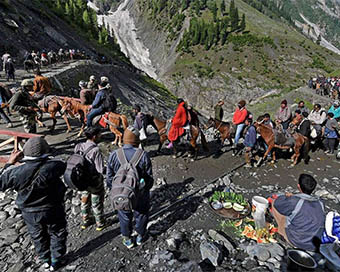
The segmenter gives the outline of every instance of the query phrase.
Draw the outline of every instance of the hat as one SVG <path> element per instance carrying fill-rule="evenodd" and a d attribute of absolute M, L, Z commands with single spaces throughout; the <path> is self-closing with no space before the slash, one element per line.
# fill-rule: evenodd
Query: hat
<path fill-rule="evenodd" d="M 108 83 L 109 81 L 108 77 L 104 76 L 103 76 L 100 78 L 102 84 L 103 83 Z"/>
<path fill-rule="evenodd" d="M 287 100 L 285 99 L 281 101 L 281 104 L 283 104 L 287 105 Z"/>
<path fill-rule="evenodd" d="M 30 138 L 25 144 L 23 148 L 23 150 L 24 156 L 35 157 L 39 157 L 49 152 L 50 148 L 48 144 L 44 138 L 40 137 L 32 137 L 34 138 Z"/>
<path fill-rule="evenodd" d="M 244 100 L 242 100 L 238 102 L 238 104 L 240 107 L 244 107 L 246 105 L 246 101 Z"/>
<path fill-rule="evenodd" d="M 86 87 L 87 85 L 85 81 L 83 80 L 82 79 L 79 83 L 79 87 L 82 88 Z"/>
<path fill-rule="evenodd" d="M 25 79 L 21 82 L 21 86 L 24 87 L 29 86 L 33 86 L 33 82 L 32 81 L 28 79 Z"/>
<path fill-rule="evenodd" d="M 125 128 L 123 139 L 124 144 L 130 144 L 134 146 L 138 146 L 140 142 L 139 135 L 139 131 L 135 128 L 133 126 L 129 126 L 126 130 Z"/>
<path fill-rule="evenodd" d="M 91 80 L 95 80 L 97 78 L 93 75 L 91 75 L 89 79 Z"/>
<path fill-rule="evenodd" d="M 334 106 L 340 106 L 340 104 L 339 100 L 335 100 L 333 103 Z"/>

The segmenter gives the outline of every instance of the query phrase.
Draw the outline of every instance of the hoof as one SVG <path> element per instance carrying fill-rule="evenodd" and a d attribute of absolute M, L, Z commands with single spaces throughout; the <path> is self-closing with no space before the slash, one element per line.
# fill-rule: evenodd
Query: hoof
<path fill-rule="evenodd" d="M 177 159 L 179 157 L 176 155 L 172 155 L 173 160 L 174 159 Z"/>
<path fill-rule="evenodd" d="M 195 161 L 195 158 L 191 158 L 190 161 L 193 162 Z"/>
<path fill-rule="evenodd" d="M 271 164 L 275 164 L 275 160 L 271 160 Z"/>

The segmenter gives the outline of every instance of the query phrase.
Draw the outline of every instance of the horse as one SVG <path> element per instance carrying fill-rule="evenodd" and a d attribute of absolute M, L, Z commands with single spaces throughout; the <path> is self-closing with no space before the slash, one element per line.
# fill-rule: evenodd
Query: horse
<path fill-rule="evenodd" d="M 50 131 L 54 131 L 56 123 L 57 123 L 56 116 L 57 112 L 61 113 L 62 107 L 62 99 L 57 97 L 58 96 L 48 96 L 38 102 L 39 109 L 36 110 L 38 111 L 42 111 L 42 112 L 50 114 L 50 116 L 52 120 L 53 121 L 52 126 L 48 127 Z M 67 132 L 71 131 L 71 128 L 66 113 L 62 113 L 64 114 L 61 114 L 66 123 L 67 127 Z M 38 119 L 40 118 L 36 118 L 37 124 L 38 122 L 39 127 L 44 127 L 45 125 Z M 47 107 L 44 106 L 47 105 Z"/>
<path fill-rule="evenodd" d="M 198 156 L 198 152 L 199 148 L 197 142 L 198 136 L 201 136 L 201 141 L 204 151 L 208 151 L 208 146 L 204 134 L 200 128 L 196 123 L 196 125 L 190 124 L 190 131 L 191 135 L 190 144 L 190 152 L 188 156 L 189 157 L 193 159 L 191 160 L 196 160 Z M 159 140 L 160 142 L 156 153 L 160 153 L 161 151 L 162 146 L 167 139 L 168 139 L 167 134 L 167 126 L 166 128 L 167 121 L 164 121 L 157 118 L 149 114 L 146 114 L 145 123 L 146 121 L 146 126 L 150 125 L 154 127 L 157 131 L 160 138 Z M 180 140 L 180 136 L 174 143 L 174 147 L 173 149 L 174 153 L 173 158 L 177 158 L 177 145 Z M 198 120 L 198 117 L 197 119 L 194 120 Z"/>
<path fill-rule="evenodd" d="M 263 157 L 257 162 L 256 166 L 259 166 L 263 160 L 265 160 L 268 155 L 271 150 L 272 152 L 272 164 L 276 161 L 275 149 L 289 149 L 289 146 L 283 146 L 275 144 L 275 135 L 273 129 L 268 125 L 264 125 L 263 122 L 264 121 L 261 115 L 254 124 L 258 133 L 259 133 L 264 140 L 268 147 Z M 296 132 L 293 132 L 292 135 L 295 141 L 294 148 L 294 153 L 291 158 L 292 166 L 296 165 L 300 156 L 300 150 L 302 149 L 302 153 L 305 163 L 309 162 L 308 161 L 308 154 L 310 147 L 310 142 L 308 138 Z"/>
<path fill-rule="evenodd" d="M 210 129 L 208 128 L 214 127 L 214 129 L 220 132 L 220 135 L 222 146 L 223 147 L 225 140 L 228 139 L 230 147 L 233 144 L 232 135 L 235 134 L 235 131 L 231 124 L 229 122 L 225 122 L 217 120 L 211 117 L 210 117 L 206 126 L 205 125 L 205 129 Z"/>
<path fill-rule="evenodd" d="M 85 120 L 86 115 L 89 113 L 90 109 L 90 105 L 83 105 L 79 102 L 72 98 L 68 99 L 66 98 L 61 101 L 62 109 L 60 110 L 61 114 L 63 114 L 67 113 L 68 117 L 69 117 L 73 119 L 78 118 L 81 123 L 81 127 L 80 131 L 77 135 L 79 138 L 82 134 L 86 125 Z M 68 128 L 67 133 L 69 133 L 72 129 L 69 125 Z"/>
<path fill-rule="evenodd" d="M 115 139 L 113 143 L 111 144 L 116 145 L 118 140 L 118 146 L 122 147 L 122 138 L 123 134 L 120 132 L 118 128 L 119 128 L 121 124 L 124 130 L 128 127 L 128 121 L 126 116 L 124 115 L 112 112 L 110 112 L 105 114 L 98 119 L 103 119 L 103 122 L 100 121 L 99 124 L 104 127 L 106 127 L 106 123 L 108 125 L 111 132 L 115 135 Z M 94 124 L 98 121 L 94 120 Z"/>

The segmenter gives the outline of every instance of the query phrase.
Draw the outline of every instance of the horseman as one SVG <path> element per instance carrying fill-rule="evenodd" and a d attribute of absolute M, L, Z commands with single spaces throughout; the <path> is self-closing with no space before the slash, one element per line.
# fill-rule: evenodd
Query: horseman
<path fill-rule="evenodd" d="M 104 113 L 105 113 L 106 109 L 105 108 L 104 103 L 107 98 L 109 94 L 108 93 L 111 89 L 111 87 L 109 83 L 109 79 L 107 77 L 103 76 L 102 78 L 101 76 L 101 81 L 98 85 L 99 89 L 92 104 L 90 113 L 87 116 L 87 127 L 91 127 L 92 126 L 92 122 L 95 117 Z"/>
<path fill-rule="evenodd" d="M 133 127 L 137 130 L 139 131 L 139 136 L 141 141 L 145 140 L 147 137 L 147 129 L 146 131 L 147 125 L 146 116 L 141 110 L 141 109 L 140 105 L 137 105 L 137 104 L 133 106 L 132 116 L 133 114 L 134 122 Z"/>
<path fill-rule="evenodd" d="M 175 115 L 172 120 L 170 129 L 168 133 L 168 138 L 171 143 L 175 142 L 181 136 L 185 133 L 184 126 L 187 124 L 188 120 L 187 111 L 185 107 L 185 103 L 183 99 L 181 98 L 180 97 L 177 101 L 178 107 L 177 107 Z"/>
<path fill-rule="evenodd" d="M 222 121 L 223 119 L 224 112 L 223 109 L 224 101 L 222 100 L 220 100 L 216 105 L 214 109 L 215 109 L 215 120 Z"/>
<path fill-rule="evenodd" d="M 36 123 L 35 118 L 38 107 L 32 96 L 30 94 L 33 90 L 33 81 L 26 79 L 24 79 L 21 84 L 21 88 L 17 91 L 11 100 L 10 105 L 10 109 L 14 111 L 18 111 L 23 117 L 23 121 L 24 129 L 26 133 L 36 133 Z"/>
<path fill-rule="evenodd" d="M 288 128 L 291 118 L 291 112 L 290 107 L 286 104 L 288 104 L 286 99 L 282 101 L 280 107 L 277 112 L 275 116 L 276 120 L 276 122 L 282 125 L 283 130 L 285 130 Z"/>
<path fill-rule="evenodd" d="M 92 89 L 90 89 L 86 86 L 88 86 L 85 81 L 81 80 L 79 83 L 80 91 L 79 95 L 80 95 L 81 104 L 86 105 L 91 105 L 94 100 L 94 99 L 96 95 L 95 91 Z"/>
<path fill-rule="evenodd" d="M 235 112 L 234 113 L 232 121 L 235 126 L 236 124 L 236 131 L 234 145 L 234 150 L 237 149 L 237 145 L 243 131 L 245 125 L 245 121 L 248 115 L 248 112 L 245 106 L 246 104 L 245 100 L 244 100 L 239 101 L 239 102 Z"/>
<path fill-rule="evenodd" d="M 97 90 L 97 81 L 95 76 L 93 75 L 91 75 L 89 79 L 89 82 L 87 84 L 87 89 Z"/>
<path fill-rule="evenodd" d="M 245 167 L 248 168 L 252 167 L 251 162 L 252 152 L 255 148 L 256 147 L 257 135 L 256 129 L 253 125 L 253 120 L 249 115 L 245 121 L 246 128 L 246 132 L 245 139 L 243 143 L 243 144 L 245 147 L 245 159 L 246 163 Z"/>
<path fill-rule="evenodd" d="M 34 86 L 33 87 L 33 93 L 32 95 L 34 100 L 37 102 L 41 100 L 51 92 L 52 86 L 48 78 L 42 75 L 40 71 L 41 70 L 36 70 L 35 73 L 35 78 L 33 82 Z"/>
<path fill-rule="evenodd" d="M 310 130 L 311 123 L 309 119 L 308 121 L 308 114 L 307 112 L 303 112 L 302 115 L 303 119 L 302 120 L 298 125 L 297 123 L 297 129 L 296 131 L 306 137 L 309 138 L 311 133 L 311 128 Z"/>

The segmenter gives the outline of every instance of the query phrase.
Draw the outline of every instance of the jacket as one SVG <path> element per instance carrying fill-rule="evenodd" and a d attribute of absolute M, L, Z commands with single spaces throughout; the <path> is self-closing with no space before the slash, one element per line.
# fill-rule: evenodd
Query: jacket
<path fill-rule="evenodd" d="M 335 119 L 340 118 L 340 107 L 335 108 L 333 105 L 332 105 L 328 112 L 329 113 L 333 113 L 334 115 L 333 119 L 334 118 Z"/>
<path fill-rule="evenodd" d="M 309 137 L 311 133 L 311 128 L 310 130 L 311 123 L 308 119 L 304 118 L 299 125 L 297 129 L 297 132 L 301 134 L 306 137 Z"/>
<path fill-rule="evenodd" d="M 278 197 L 274 202 L 274 206 L 279 213 L 287 217 L 286 226 L 286 233 L 289 241 L 296 247 L 307 250 L 315 250 L 315 246 L 312 239 L 316 236 L 321 239 L 322 232 L 318 232 L 324 227 L 325 217 L 324 208 L 322 202 L 310 195 L 304 194 L 298 194 L 290 197 L 283 195 Z M 296 209 L 298 204 L 301 199 L 303 200 L 302 206 L 298 209 Z"/>
<path fill-rule="evenodd" d="M 215 108 L 215 119 L 219 121 L 222 121 L 224 113 L 223 109 L 221 105 L 216 105 Z"/>
<path fill-rule="evenodd" d="M 176 141 L 178 138 L 179 137 L 184 134 L 184 129 L 183 127 L 187 122 L 188 121 L 187 114 L 185 107 L 184 108 L 185 102 L 183 102 L 179 104 L 174 117 L 172 121 L 172 124 L 168 134 L 168 139 L 171 141 Z"/>
<path fill-rule="evenodd" d="M 255 146 L 257 133 L 255 127 L 252 125 L 250 125 L 247 129 L 247 130 L 244 142 L 243 143 L 245 147 L 251 147 L 253 148 Z"/>
<path fill-rule="evenodd" d="M 334 139 L 338 138 L 337 129 L 338 131 L 339 127 L 337 121 L 334 119 L 328 119 L 325 125 L 325 137 L 330 139 Z"/>
<path fill-rule="evenodd" d="M 32 111 L 30 111 L 26 108 L 31 107 L 38 107 L 34 101 L 33 100 L 31 95 L 27 92 L 21 89 L 19 89 L 14 95 L 11 100 L 10 105 L 10 110 L 14 111 L 18 111 L 21 114 L 27 115 L 29 114 L 33 114 Z"/>
<path fill-rule="evenodd" d="M 322 125 L 325 121 L 327 117 L 326 111 L 324 109 L 320 109 L 318 112 L 314 110 L 311 111 L 308 117 L 309 120 L 314 123 L 318 125 Z"/>
<path fill-rule="evenodd" d="M 232 121 L 234 125 L 238 125 L 239 124 L 244 123 L 244 122 L 247 117 L 248 113 L 247 109 L 245 107 L 241 109 L 237 108 L 235 112 L 234 113 Z"/>
<path fill-rule="evenodd" d="M 145 183 L 145 190 L 150 190 L 152 187 L 154 182 L 152 170 L 152 166 L 151 161 L 149 155 L 145 152 L 136 168 L 138 172 L 139 178 L 144 179 Z M 107 185 L 111 190 L 112 186 L 112 181 L 116 173 L 118 172 L 120 165 L 117 154 L 117 151 L 113 151 L 109 156 L 107 163 Z M 137 149 L 128 143 L 123 146 L 123 150 L 126 157 L 127 161 L 131 160 Z"/>
<path fill-rule="evenodd" d="M 92 108 L 99 108 L 103 109 L 103 103 L 106 97 L 105 89 L 100 89 L 97 93 L 94 100 L 92 104 Z"/>
<path fill-rule="evenodd" d="M 33 87 L 34 93 L 42 94 L 46 95 L 50 93 L 52 87 L 50 82 L 48 78 L 40 75 L 39 75 L 37 76 L 36 76 L 33 83 L 34 85 Z"/>
<path fill-rule="evenodd" d="M 282 110 L 281 106 L 278 110 L 275 116 L 275 118 L 278 120 L 282 120 L 280 121 L 285 122 L 291 119 L 291 111 L 289 107 L 290 106 L 287 106 Z"/>
<path fill-rule="evenodd" d="M 66 188 L 60 177 L 63 175 L 66 168 L 66 164 L 60 160 L 44 158 L 29 160 L 22 164 L 23 165 L 9 167 L 3 170 L 0 179 L 0 190 L 3 191 L 10 188 L 16 190 L 18 193 L 16 201 L 17 206 L 24 212 L 32 212 L 45 211 L 57 207 L 62 207 L 64 202 L 64 197 L 66 190 Z M 39 171 L 35 181 L 32 180 L 37 172 Z"/>
<path fill-rule="evenodd" d="M 9 73 L 10 74 L 15 72 L 15 68 L 13 63 L 8 61 L 5 63 L 5 69 L 6 73 Z"/>

